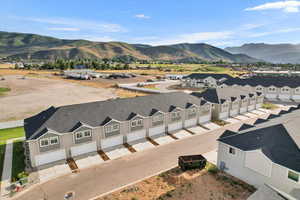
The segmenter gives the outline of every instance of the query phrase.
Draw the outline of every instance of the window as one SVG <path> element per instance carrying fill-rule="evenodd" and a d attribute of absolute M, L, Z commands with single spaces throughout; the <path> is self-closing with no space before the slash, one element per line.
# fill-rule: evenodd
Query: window
<path fill-rule="evenodd" d="M 299 180 L 299 174 L 295 172 L 291 171 L 288 171 L 288 178 L 296 182 L 300 181 Z"/>
<path fill-rule="evenodd" d="M 141 119 L 138 119 L 131 121 L 131 127 L 143 126 L 142 125 L 143 120 Z"/>
<path fill-rule="evenodd" d="M 52 136 L 54 137 L 45 138 L 40 140 L 40 147 L 44 147 L 57 144 L 59 143 L 59 139 L 58 136 Z"/>
<path fill-rule="evenodd" d="M 180 111 L 176 111 L 178 112 L 172 112 L 171 116 L 173 120 L 174 119 L 180 118 Z"/>
<path fill-rule="evenodd" d="M 263 89 L 261 87 L 257 87 L 256 90 L 257 91 L 261 91 Z"/>
<path fill-rule="evenodd" d="M 54 136 L 56 137 L 51 137 L 50 139 L 50 143 L 51 145 L 58 144 L 59 140 L 58 142 L 58 136 Z"/>
<path fill-rule="evenodd" d="M 41 139 L 40 142 L 40 147 L 48 146 L 49 144 L 49 139 L 47 138 L 45 139 Z"/>
<path fill-rule="evenodd" d="M 105 132 L 108 133 L 114 132 L 119 130 L 119 124 L 115 124 L 111 125 L 105 126 Z"/>
<path fill-rule="evenodd" d="M 163 115 L 161 114 L 159 115 L 153 116 L 152 121 L 153 122 L 159 122 L 163 121 Z"/>
<path fill-rule="evenodd" d="M 296 88 L 295 91 L 295 93 L 300 93 L 300 88 Z"/>
<path fill-rule="evenodd" d="M 192 108 L 190 109 L 189 110 L 189 115 L 193 115 L 196 114 L 197 110 L 196 108 Z"/>
<path fill-rule="evenodd" d="M 275 92 L 276 90 L 276 88 L 272 87 L 270 87 L 269 90 L 271 92 Z"/>
<path fill-rule="evenodd" d="M 236 150 L 234 148 L 230 147 L 229 149 L 229 153 L 233 155 L 237 154 L 236 153 Z"/>
<path fill-rule="evenodd" d="M 91 131 L 89 130 L 85 131 L 84 132 L 84 137 L 91 137 Z"/>
<path fill-rule="evenodd" d="M 76 135 L 76 139 L 81 139 L 83 137 L 83 133 L 81 132 L 77 132 Z"/>

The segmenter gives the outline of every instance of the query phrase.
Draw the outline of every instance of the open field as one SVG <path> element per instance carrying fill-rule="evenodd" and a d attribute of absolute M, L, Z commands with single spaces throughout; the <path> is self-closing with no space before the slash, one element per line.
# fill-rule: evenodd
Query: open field
<path fill-rule="evenodd" d="M 72 104 L 104 100 L 116 97 L 114 89 L 89 87 L 60 80 L 55 80 L 43 78 L 39 78 L 28 76 L 23 80 L 22 76 L 15 75 L 5 76 L 5 80 L 0 82 L 0 87 L 8 87 L 12 89 L 4 96 L 0 97 L 0 121 L 6 121 L 22 119 L 28 117 L 45 109 L 51 106 L 59 106 L 68 104 Z"/>
<path fill-rule="evenodd" d="M 208 164 L 207 168 L 203 170 L 193 170 L 182 172 L 178 167 L 171 170 L 150 178 L 121 190 L 96 200 L 112 200 L 110 199 L 119 200 L 172 200 L 201 200 L 246 200 L 254 191 L 253 187 L 242 182 L 233 177 L 222 172 L 218 172 L 214 165 Z"/>
<path fill-rule="evenodd" d="M 0 69 L 10 68 L 14 68 L 16 66 L 13 64 L 0 64 Z"/>

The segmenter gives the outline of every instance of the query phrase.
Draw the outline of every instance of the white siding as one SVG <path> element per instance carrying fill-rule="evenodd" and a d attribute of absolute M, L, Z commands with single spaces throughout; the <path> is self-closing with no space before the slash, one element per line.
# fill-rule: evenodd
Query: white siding
<path fill-rule="evenodd" d="M 262 150 L 257 150 L 255 151 L 245 152 L 245 166 L 252 170 L 253 170 L 265 176 L 271 177 L 272 164 L 270 160 L 260 151 Z"/>
<path fill-rule="evenodd" d="M 229 114 L 228 112 L 224 112 L 219 114 L 219 119 L 227 119 Z"/>
<path fill-rule="evenodd" d="M 156 136 L 154 135 L 159 135 L 163 133 L 165 133 L 165 125 L 160 126 L 154 127 L 153 127 L 149 129 L 149 137 Z"/>
<path fill-rule="evenodd" d="M 132 142 L 137 140 L 142 139 L 146 137 L 146 130 L 144 129 L 142 130 L 141 130 L 130 133 L 127 134 L 127 142 Z"/>
<path fill-rule="evenodd" d="M 203 123 L 209 122 L 211 119 L 211 115 L 207 115 L 205 116 L 200 116 L 199 118 L 199 122 L 200 124 Z"/>
<path fill-rule="evenodd" d="M 193 118 L 191 119 L 185 120 L 184 125 L 186 128 L 189 127 L 196 126 L 197 124 L 197 118 Z"/>
<path fill-rule="evenodd" d="M 178 122 L 172 123 L 168 125 L 168 132 L 170 132 L 178 130 L 183 128 L 182 123 L 182 121 L 180 121 Z"/>
<path fill-rule="evenodd" d="M 236 155 L 231 155 L 228 153 L 229 149 L 229 146 L 219 141 L 218 150 L 218 159 L 217 164 L 220 169 L 221 162 L 224 162 L 226 167 L 224 171 L 258 188 L 260 186 L 265 184 L 270 185 L 286 193 L 291 194 L 294 189 L 300 190 L 300 184 L 288 179 L 287 175 L 288 173 L 288 169 L 284 167 L 272 162 L 271 166 L 263 159 L 261 155 L 255 156 L 249 160 L 250 157 L 248 157 L 248 166 L 251 165 L 255 170 L 249 168 L 245 166 L 246 164 L 246 152 L 239 150 L 236 151 Z M 256 170 L 266 173 L 270 173 L 270 176 L 265 176 L 260 173 L 256 172 Z M 258 163 L 254 165 L 249 164 L 250 160 L 255 160 L 253 161 Z M 265 166 L 268 169 L 264 169 Z"/>

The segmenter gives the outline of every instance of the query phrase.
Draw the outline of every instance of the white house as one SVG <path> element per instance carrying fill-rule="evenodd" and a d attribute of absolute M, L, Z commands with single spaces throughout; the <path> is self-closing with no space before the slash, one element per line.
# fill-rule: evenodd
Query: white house
<path fill-rule="evenodd" d="M 230 131 L 225 131 L 218 140 L 218 160 L 217 162 L 218 168 L 258 188 L 264 185 L 267 185 L 287 198 L 293 200 L 300 199 L 300 142 L 300 135 L 298 131 L 300 127 L 300 114 L 299 109 L 283 116 L 258 125 L 256 127 L 245 130 L 239 133 Z"/>

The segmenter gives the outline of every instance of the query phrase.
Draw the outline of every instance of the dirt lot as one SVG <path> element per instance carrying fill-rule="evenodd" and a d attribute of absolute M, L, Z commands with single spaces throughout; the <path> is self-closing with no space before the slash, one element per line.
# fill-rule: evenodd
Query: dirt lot
<path fill-rule="evenodd" d="M 10 91 L 5 93 L 5 95 L 0 97 L 0 121 L 6 121 L 22 119 L 30 116 L 38 112 L 51 106 L 57 106 L 103 100 L 111 98 L 119 97 L 123 98 L 147 95 L 146 93 L 134 92 L 121 89 L 115 87 L 117 83 L 131 83 L 144 81 L 152 77 L 147 76 L 139 76 L 134 78 L 124 79 L 106 79 L 82 80 L 65 79 L 65 77 L 54 75 L 60 73 L 57 71 L 23 70 L 5 69 L 0 69 L 0 77 L 4 77 L 5 81 L 0 81 L 0 87 L 10 88 Z"/>
<path fill-rule="evenodd" d="M 63 81 L 32 77 L 27 76 L 24 80 L 21 75 L 6 75 L 4 81 L 0 81 L 0 87 L 6 87 L 11 89 L 11 91 L 0 97 L 0 121 L 16 120 L 31 116 L 31 115 L 51 106 L 57 106 L 69 104 L 73 104 L 87 102 L 103 100 L 116 97 L 115 89 L 89 87 Z"/>
<path fill-rule="evenodd" d="M 246 184 L 222 172 L 215 172 L 217 171 L 210 172 L 206 169 L 202 170 L 194 170 L 183 172 L 178 168 L 176 168 L 162 174 L 150 178 L 134 185 L 121 190 L 104 197 L 97 199 L 98 200 L 169 200 L 240 200 L 245 200 L 256 190 L 251 186 Z"/>

